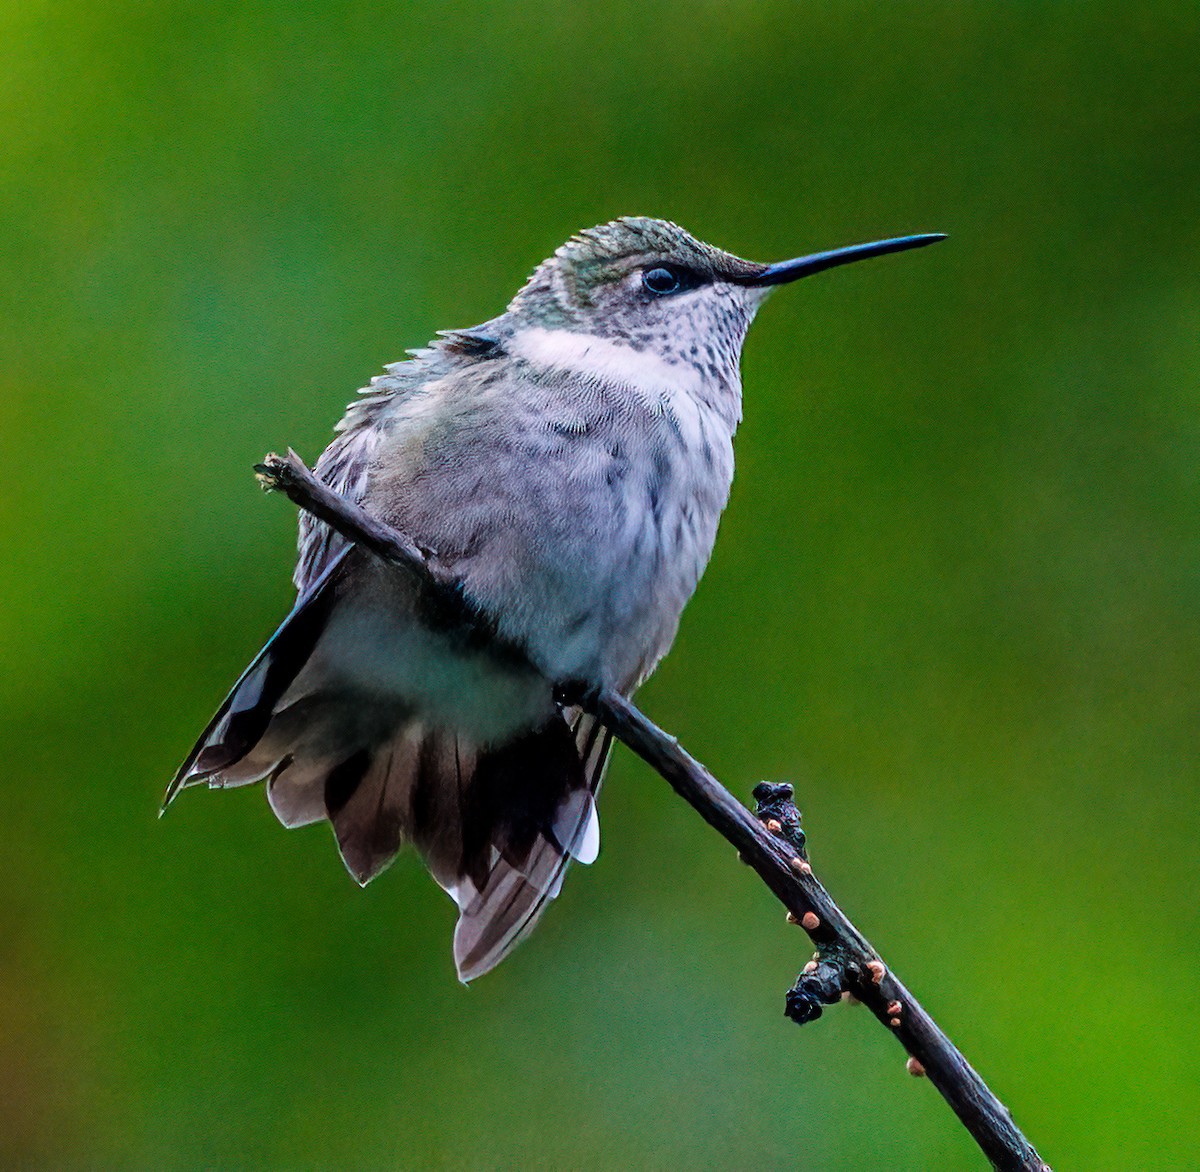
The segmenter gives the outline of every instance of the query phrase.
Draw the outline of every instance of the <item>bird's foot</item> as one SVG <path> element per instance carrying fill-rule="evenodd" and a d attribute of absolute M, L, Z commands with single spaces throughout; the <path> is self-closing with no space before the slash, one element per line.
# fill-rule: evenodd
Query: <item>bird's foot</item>
<path fill-rule="evenodd" d="M 564 708 L 571 708 L 579 706 L 583 701 L 597 692 L 595 686 L 583 680 L 570 680 L 557 683 L 554 687 L 554 697 L 555 703 Z"/>

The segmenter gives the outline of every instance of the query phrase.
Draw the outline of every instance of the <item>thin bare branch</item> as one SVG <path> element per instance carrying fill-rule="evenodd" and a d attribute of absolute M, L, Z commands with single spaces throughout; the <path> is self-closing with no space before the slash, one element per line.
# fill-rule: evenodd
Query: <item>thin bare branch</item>
<path fill-rule="evenodd" d="M 759 786 L 759 817 L 750 812 L 671 736 L 656 726 L 627 698 L 611 691 L 596 692 L 569 681 L 555 681 L 563 701 L 583 706 L 656 771 L 726 840 L 761 878 L 815 943 L 821 959 L 810 963 L 788 995 L 788 1015 L 801 1023 L 820 1015 L 820 1006 L 848 993 L 866 1005 L 909 1054 L 908 1070 L 928 1076 L 996 1169 L 1050 1172 L 1000 1101 L 830 896 L 809 865 L 789 786 Z M 321 483 L 292 451 L 286 458 L 271 454 L 255 469 L 265 490 L 281 492 L 346 538 L 419 579 L 445 609 L 446 618 L 491 643 L 502 655 L 529 663 L 522 649 L 497 639 L 495 621 L 465 595 L 460 584 L 444 566 L 406 537 Z"/>

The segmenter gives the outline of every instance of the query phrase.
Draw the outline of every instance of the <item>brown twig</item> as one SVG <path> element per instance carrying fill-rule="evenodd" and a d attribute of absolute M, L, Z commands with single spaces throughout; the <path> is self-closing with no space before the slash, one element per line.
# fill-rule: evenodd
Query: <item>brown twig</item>
<path fill-rule="evenodd" d="M 658 772 L 711 826 L 736 848 L 741 859 L 752 867 L 816 944 L 820 960 L 811 962 L 789 995 L 788 1014 L 801 1022 L 819 1016 L 821 1006 L 845 992 L 865 1004 L 907 1050 L 909 1072 L 926 1075 L 950 1105 L 995 1168 L 1039 1172 L 1048 1168 L 999 1100 L 829 895 L 808 864 L 790 787 L 762 785 L 757 791 L 760 817 L 753 815 L 671 736 L 652 723 L 628 698 L 607 690 L 597 692 L 569 682 L 558 684 L 563 700 L 580 705 L 599 719 L 613 734 Z M 520 648 L 499 642 L 491 618 L 465 596 L 453 574 L 413 542 L 320 482 L 291 450 L 285 458 L 271 454 L 255 469 L 265 490 L 281 492 L 348 539 L 420 580 L 438 601 L 447 620 L 493 643 L 505 656 L 528 661 Z"/>

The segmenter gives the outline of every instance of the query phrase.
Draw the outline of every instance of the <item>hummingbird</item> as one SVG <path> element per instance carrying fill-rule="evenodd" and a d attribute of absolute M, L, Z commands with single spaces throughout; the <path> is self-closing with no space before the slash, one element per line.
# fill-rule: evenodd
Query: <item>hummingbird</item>
<path fill-rule="evenodd" d="M 372 380 L 349 405 L 314 474 L 440 559 L 508 643 L 524 649 L 522 662 L 445 627 L 422 587 L 302 513 L 294 607 L 228 694 L 167 789 L 163 809 L 187 786 L 227 788 L 263 781 L 270 808 L 286 828 L 328 821 L 349 874 L 364 886 L 411 843 L 458 908 L 453 953 L 459 979 L 466 983 L 493 968 L 532 930 L 561 887 L 570 860 L 591 863 L 599 852 L 598 796 L 610 751 L 611 735 L 591 716 L 562 702 L 554 683 L 569 681 L 632 695 L 666 654 L 713 549 L 734 473 L 733 439 L 742 415 L 740 357 L 746 333 L 761 303 L 776 287 L 839 265 L 931 244 L 942 234 L 911 235 L 820 252 L 775 264 L 750 262 L 698 240 L 671 221 L 629 216 L 580 232 L 539 265 L 502 314 L 476 327 L 446 331 Z"/>

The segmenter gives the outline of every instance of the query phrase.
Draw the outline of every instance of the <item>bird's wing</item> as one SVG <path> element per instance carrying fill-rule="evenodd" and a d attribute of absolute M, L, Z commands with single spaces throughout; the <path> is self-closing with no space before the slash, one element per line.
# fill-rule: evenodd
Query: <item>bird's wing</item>
<path fill-rule="evenodd" d="M 442 337 L 426 347 L 408 351 L 412 358 L 385 366 L 386 373 L 376 377 L 351 401 L 336 429 L 337 434 L 313 468 L 317 477 L 337 492 L 361 504 L 366 496 L 368 475 L 378 451 L 385 424 L 385 417 L 397 407 L 418 397 L 420 391 L 462 363 L 470 370 L 476 360 L 498 352 L 498 342 L 487 333 L 488 323 L 478 328 L 442 332 Z M 320 575 L 347 542 L 305 511 L 300 514 L 299 556 L 293 580 L 301 593 Z"/>
<path fill-rule="evenodd" d="M 371 413 L 354 410 L 365 405 L 356 402 L 348 412 L 338 435 L 321 456 L 314 469 L 315 475 L 336 492 L 356 502 L 361 502 L 366 488 L 367 473 L 378 444 L 379 434 L 372 417 L 379 409 Z M 301 511 L 299 519 L 299 554 L 293 580 L 301 595 L 321 576 L 332 562 L 347 546 L 346 540 L 306 511 Z"/>
<path fill-rule="evenodd" d="M 211 785 L 220 774 L 241 762 L 255 748 L 271 721 L 276 705 L 304 666 L 326 622 L 333 600 L 333 586 L 347 549 L 343 546 L 325 559 L 323 571 L 308 582 L 286 618 L 232 688 L 168 786 L 162 805 L 164 811 L 182 789 L 205 781 Z M 243 780 L 258 780 L 263 771 L 253 772 Z"/>

